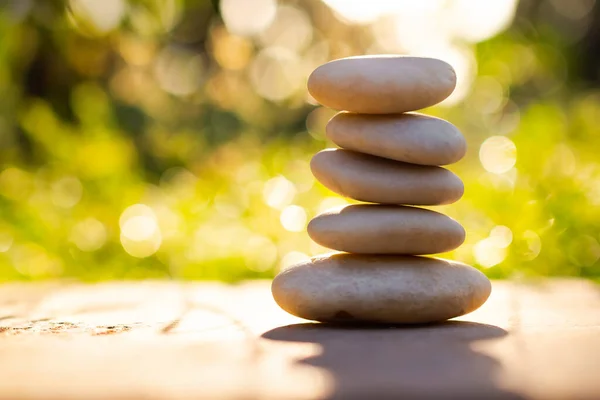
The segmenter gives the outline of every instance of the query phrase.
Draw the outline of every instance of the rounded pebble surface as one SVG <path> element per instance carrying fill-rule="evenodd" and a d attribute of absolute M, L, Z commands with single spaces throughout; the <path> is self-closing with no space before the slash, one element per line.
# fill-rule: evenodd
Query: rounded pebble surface
<path fill-rule="evenodd" d="M 281 272 L 272 282 L 272 293 L 275 300 L 282 309 L 298 317 L 316 321 L 340 323 L 366 323 L 408 324 L 438 322 L 474 311 L 486 301 L 491 291 L 490 281 L 479 271 L 468 265 L 448 260 L 413 256 L 372 256 L 341 254 L 335 254 L 317 258 L 291 267 Z"/>
<path fill-rule="evenodd" d="M 326 129 L 326 136 L 337 145 L 346 149 L 404 162 L 423 165 L 446 165 L 455 163 L 465 156 L 467 146 L 465 139 L 458 129 L 450 123 L 441 119 L 416 113 L 383 116 L 363 115 L 342 112 L 334 116 L 328 123 Z"/>
<path fill-rule="evenodd" d="M 316 179 L 335 193 L 354 199 L 367 202 L 390 204 L 429 205 L 439 205 L 452 203 L 460 199 L 464 192 L 464 187 L 460 178 L 450 171 L 441 167 L 414 165 L 340 149 L 328 149 L 318 153 L 311 159 L 311 170 Z"/>
<path fill-rule="evenodd" d="M 317 243 L 328 248 L 345 252 L 361 254 L 409 254 L 416 255 L 442 253 L 453 250 L 462 244 L 465 238 L 465 230 L 460 224 L 450 217 L 431 210 L 404 206 L 376 205 L 350 205 L 331 210 L 319 215 L 310 221 L 307 230 L 310 237 Z"/>
<path fill-rule="evenodd" d="M 364 56 L 344 58 L 332 61 L 318 67 L 310 76 L 307 83 L 310 94 L 322 105 L 334 109 L 367 114 L 393 114 L 422 109 L 439 103 L 451 94 L 456 84 L 456 76 L 452 67 L 444 61 L 432 58 L 391 55 L 381 55 L 379 56 Z"/>

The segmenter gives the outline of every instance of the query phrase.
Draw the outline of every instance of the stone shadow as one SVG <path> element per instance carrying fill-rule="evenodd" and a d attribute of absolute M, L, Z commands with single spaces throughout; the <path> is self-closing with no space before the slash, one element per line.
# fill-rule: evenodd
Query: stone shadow
<path fill-rule="evenodd" d="M 501 388 L 496 380 L 502 367 L 496 359 L 473 350 L 471 344 L 477 341 L 499 339 L 507 335 L 507 331 L 495 326 L 470 322 L 450 321 L 446 323 L 403 327 L 359 326 L 312 323 L 297 324 L 276 328 L 263 334 L 262 339 L 289 342 L 305 342 L 319 344 L 322 348 L 322 354 L 297 361 L 326 370 L 334 377 L 334 388 L 330 399 L 380 399 L 395 398 L 418 399 L 524 399 L 524 397 Z"/>

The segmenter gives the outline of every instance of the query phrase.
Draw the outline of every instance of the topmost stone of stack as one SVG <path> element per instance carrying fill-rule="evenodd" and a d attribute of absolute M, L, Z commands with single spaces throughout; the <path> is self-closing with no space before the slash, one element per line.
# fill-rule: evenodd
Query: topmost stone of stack
<path fill-rule="evenodd" d="M 395 114 L 422 109 L 439 103 L 451 94 L 456 84 L 456 74 L 450 65 L 440 59 L 391 55 L 380 55 L 343 58 L 329 62 L 317 68 L 308 78 L 308 90 L 317 101 L 326 107 L 358 113 L 371 114 Z"/>

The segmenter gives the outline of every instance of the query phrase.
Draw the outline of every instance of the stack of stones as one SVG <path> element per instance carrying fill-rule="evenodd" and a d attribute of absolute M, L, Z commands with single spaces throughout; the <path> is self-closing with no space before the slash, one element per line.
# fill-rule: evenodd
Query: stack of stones
<path fill-rule="evenodd" d="M 308 82 L 309 91 L 316 100 L 325 106 L 342 111 L 330 120 L 326 129 L 328 138 L 342 149 L 326 149 L 314 156 L 310 167 L 317 180 L 334 192 L 353 199 L 374 204 L 356 204 L 328 211 L 312 219 L 307 232 L 316 243 L 341 252 L 314 258 L 282 271 L 273 281 L 272 292 L 275 300 L 285 310 L 298 317 L 325 322 L 406 323 L 425 323 L 441 321 L 471 312 L 484 304 L 491 291 L 491 284 L 483 274 L 471 266 L 449 260 L 420 256 L 450 251 L 461 245 L 466 237 L 463 227 L 450 217 L 427 209 L 412 207 L 450 204 L 458 200 L 464 192 L 463 183 L 455 174 L 439 166 L 457 162 L 465 155 L 466 140 L 453 125 L 441 119 L 410 112 L 434 105 L 445 99 L 455 89 L 456 75 L 451 66 L 438 59 L 396 56 L 372 56 L 340 59 L 321 66 L 312 73 Z"/>

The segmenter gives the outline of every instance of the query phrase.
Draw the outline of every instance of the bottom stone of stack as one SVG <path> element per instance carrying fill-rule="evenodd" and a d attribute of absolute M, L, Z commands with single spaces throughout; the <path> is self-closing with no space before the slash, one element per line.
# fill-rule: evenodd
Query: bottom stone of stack
<path fill-rule="evenodd" d="M 273 297 L 281 308 L 295 316 L 315 321 L 338 323 L 364 323 L 411 324 L 439 322 L 469 313 L 480 307 L 490 295 L 491 283 L 480 271 L 463 263 L 442 259 L 426 257 L 385 255 L 334 254 L 315 258 L 282 271 L 274 280 L 272 286 Z"/>

